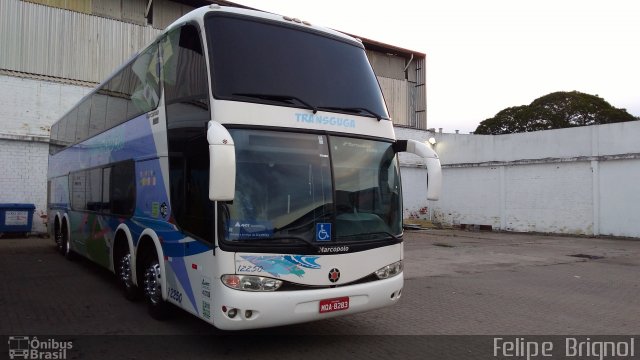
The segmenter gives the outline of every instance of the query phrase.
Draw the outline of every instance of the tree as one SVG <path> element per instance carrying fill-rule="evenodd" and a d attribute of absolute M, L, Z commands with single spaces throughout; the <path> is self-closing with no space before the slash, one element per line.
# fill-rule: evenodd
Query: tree
<path fill-rule="evenodd" d="M 475 131 L 475 134 L 505 134 L 592 125 L 638 120 L 640 119 L 630 114 L 624 109 L 617 109 L 600 97 L 575 91 L 570 92 L 554 92 L 534 100 L 530 105 L 526 105 L 507 108 L 499 112 L 492 118 L 487 119 L 481 122 Z"/>

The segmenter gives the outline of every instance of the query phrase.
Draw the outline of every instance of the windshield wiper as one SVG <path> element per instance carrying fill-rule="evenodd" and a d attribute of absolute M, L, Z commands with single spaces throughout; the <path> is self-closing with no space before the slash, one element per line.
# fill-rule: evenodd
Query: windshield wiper
<path fill-rule="evenodd" d="M 376 232 L 364 233 L 348 235 L 339 237 L 340 239 L 351 238 L 361 238 L 379 234 L 382 234 L 387 236 L 398 242 L 401 242 L 402 240 L 401 238 L 389 232 L 385 231 L 378 231 Z"/>
<path fill-rule="evenodd" d="M 272 245 L 276 244 L 281 245 L 287 245 L 289 242 L 278 242 L 278 240 L 295 240 L 299 242 L 303 242 L 310 247 L 317 250 L 317 246 L 311 241 L 299 236 L 292 236 L 286 235 L 288 236 L 276 236 L 267 238 L 257 239 L 259 240 L 250 239 L 234 240 L 230 242 L 237 243 L 249 244 Z"/>
<path fill-rule="evenodd" d="M 360 107 L 319 107 L 319 109 L 324 110 L 334 110 L 350 112 L 355 113 L 365 112 L 370 114 L 374 116 L 378 121 L 381 121 L 382 117 L 383 116 L 381 116 L 375 112 L 366 108 Z"/>
<path fill-rule="evenodd" d="M 279 232 L 285 230 L 289 231 L 293 231 L 301 229 L 308 227 L 313 224 L 318 222 L 331 216 L 333 214 L 329 212 L 327 212 L 310 220 L 306 222 L 299 224 L 296 223 L 298 219 L 297 220 L 290 223 L 279 228 L 274 228 L 273 231 L 275 232 Z"/>
<path fill-rule="evenodd" d="M 313 114 L 317 114 L 318 108 L 299 98 L 294 96 L 286 95 L 269 94 L 251 93 L 232 93 L 232 95 L 269 100 L 284 102 L 289 102 L 294 100 L 304 105 L 309 109 L 313 111 Z"/>

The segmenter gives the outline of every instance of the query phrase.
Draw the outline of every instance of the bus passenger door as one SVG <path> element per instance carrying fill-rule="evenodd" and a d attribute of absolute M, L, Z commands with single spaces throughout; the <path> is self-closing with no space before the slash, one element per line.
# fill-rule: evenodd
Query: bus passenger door
<path fill-rule="evenodd" d="M 211 278 L 207 275 L 212 267 L 211 261 L 214 236 L 213 202 L 208 198 L 208 173 L 209 169 L 208 146 L 206 134 L 207 125 L 211 118 L 209 102 L 209 85 L 205 57 L 198 26 L 188 23 L 177 29 L 170 31 L 160 44 L 162 63 L 162 82 L 164 90 L 167 125 L 167 138 L 169 159 L 169 182 L 172 217 L 181 233 L 182 257 L 171 264 L 175 277 L 169 281 L 169 297 L 179 303 L 186 310 L 207 321 L 212 322 L 210 306 L 211 292 Z"/>

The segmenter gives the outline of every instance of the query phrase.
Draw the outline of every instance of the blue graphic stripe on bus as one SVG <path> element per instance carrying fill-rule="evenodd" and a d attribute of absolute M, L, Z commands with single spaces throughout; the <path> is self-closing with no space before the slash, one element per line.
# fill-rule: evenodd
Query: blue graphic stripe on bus
<path fill-rule="evenodd" d="M 160 234 L 160 233 L 164 234 L 163 237 L 164 240 L 178 240 L 184 238 L 184 235 L 177 231 L 177 228 L 172 224 L 165 221 L 161 221 L 153 219 L 143 218 L 133 218 L 129 221 L 141 228 L 152 228 L 156 233 Z"/>
<path fill-rule="evenodd" d="M 306 268 L 316 269 L 320 269 L 322 267 L 316 263 L 316 260 L 320 257 L 316 256 L 312 256 L 292 255 L 286 255 L 288 256 L 284 256 L 285 260 L 289 261 L 289 262 L 298 264 L 299 265 Z"/>
<path fill-rule="evenodd" d="M 182 287 L 185 293 L 189 299 L 194 308 L 196 313 L 199 315 L 198 307 L 197 307 L 193 291 L 189 279 L 189 275 L 187 271 L 186 265 L 184 261 L 184 257 L 173 257 L 169 263 L 171 267 Z"/>
<path fill-rule="evenodd" d="M 169 219 L 170 213 L 170 204 L 167 192 L 165 186 L 165 180 L 163 176 L 159 159 L 153 159 L 151 160 L 136 162 L 136 180 L 137 184 L 136 203 L 136 216 L 141 216 L 165 221 Z"/>
<path fill-rule="evenodd" d="M 299 122 L 313 124 L 326 125 L 338 127 L 352 128 L 356 128 L 356 123 L 354 119 L 343 118 L 332 116 L 325 116 L 309 114 L 301 113 L 295 113 L 296 121 Z"/>
<path fill-rule="evenodd" d="M 78 170 L 125 160 L 158 155 L 148 118 L 144 114 L 113 128 L 62 151 L 51 157 L 49 167 L 50 171 L 49 178 L 60 176 Z"/>
<path fill-rule="evenodd" d="M 280 277 L 282 275 L 295 275 L 302 278 L 305 274 L 304 268 L 310 268 L 317 269 L 321 267 L 314 262 L 320 257 L 316 256 L 287 256 L 281 255 L 279 256 L 241 256 L 241 258 L 248 261 L 254 265 L 261 267 L 266 272 L 276 277 Z"/>
<path fill-rule="evenodd" d="M 210 247 L 198 241 L 185 242 L 181 242 L 163 241 L 163 247 L 164 255 L 171 257 L 179 257 L 196 255 L 205 252 L 212 250 Z"/>

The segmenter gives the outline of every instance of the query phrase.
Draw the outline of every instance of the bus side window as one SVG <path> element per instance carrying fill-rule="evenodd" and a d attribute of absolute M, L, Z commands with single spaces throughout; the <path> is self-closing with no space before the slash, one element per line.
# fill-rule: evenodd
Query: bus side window
<path fill-rule="evenodd" d="M 78 142 L 84 141 L 88 137 L 89 131 L 89 126 L 91 106 L 91 98 L 89 97 L 82 102 L 78 107 L 78 116 L 76 130 L 76 137 L 75 141 Z"/>
<path fill-rule="evenodd" d="M 69 119 L 65 116 L 65 117 L 61 118 L 58 123 L 58 128 L 57 137 L 58 143 L 61 147 L 61 149 L 67 146 L 65 139 L 66 137 L 66 127 L 68 120 Z"/>
<path fill-rule="evenodd" d="M 102 132 L 105 128 L 105 124 L 107 105 L 107 95 L 104 94 L 102 89 L 100 89 L 92 95 L 91 100 L 91 112 L 89 130 L 89 136 L 96 135 Z"/>
<path fill-rule="evenodd" d="M 96 169 L 87 170 L 85 176 L 86 186 L 85 184 L 86 192 L 85 196 L 86 202 L 86 208 L 87 210 L 99 212 L 101 209 L 102 183 L 102 169 L 98 168 L 94 168 Z"/>
<path fill-rule="evenodd" d="M 167 129 L 169 154 L 172 211 L 179 227 L 184 231 L 202 240 L 212 242 L 214 233 L 213 204 L 208 197 L 208 172 L 209 164 L 206 134 L 206 124 L 210 119 L 207 69 L 200 34 L 194 25 L 188 24 L 169 33 L 161 43 L 163 84 L 166 102 Z"/>
<path fill-rule="evenodd" d="M 71 174 L 69 180 L 71 183 L 71 187 L 70 185 L 72 196 L 71 194 L 72 210 L 86 210 L 86 171 L 82 170 Z"/>
<path fill-rule="evenodd" d="M 75 143 L 76 137 L 76 131 L 77 117 L 78 113 L 75 107 L 67 116 L 67 124 L 64 139 L 65 143 L 68 145 Z"/>
<path fill-rule="evenodd" d="M 130 79 L 127 84 L 122 84 L 120 92 L 126 94 L 129 100 L 127 103 L 127 118 L 130 119 L 139 115 L 155 109 L 158 105 L 160 94 L 158 45 L 154 44 L 138 56 L 136 60 L 123 69 L 123 79 Z"/>
<path fill-rule="evenodd" d="M 107 101 L 106 124 L 106 128 L 108 129 L 113 127 L 128 120 L 127 115 L 127 105 L 130 100 L 130 94 L 126 94 L 122 76 L 123 72 L 120 72 L 113 77 L 105 86 L 108 97 Z"/>
<path fill-rule="evenodd" d="M 59 142 L 57 137 L 58 133 L 59 122 L 57 122 L 51 125 L 50 134 L 49 153 L 50 155 L 54 155 L 59 149 Z"/>
<path fill-rule="evenodd" d="M 111 171 L 112 167 L 102 168 L 102 199 L 101 206 L 102 212 L 107 213 L 111 213 L 110 198 L 110 187 Z"/>
<path fill-rule="evenodd" d="M 110 169 L 109 192 L 110 212 L 116 215 L 129 216 L 133 215 L 135 204 L 135 187 L 136 181 L 135 176 L 134 161 L 128 161 L 116 164 Z"/>

